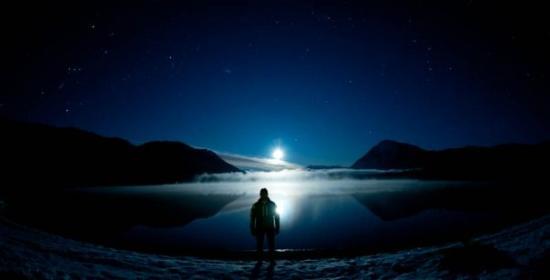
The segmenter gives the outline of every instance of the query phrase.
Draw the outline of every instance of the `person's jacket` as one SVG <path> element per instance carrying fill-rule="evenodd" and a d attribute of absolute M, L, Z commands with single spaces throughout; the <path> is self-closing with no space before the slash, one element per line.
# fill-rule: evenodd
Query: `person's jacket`
<path fill-rule="evenodd" d="M 252 205 L 250 216 L 250 228 L 253 235 L 259 231 L 266 231 L 273 230 L 278 232 L 280 227 L 279 216 L 276 210 L 276 204 L 267 198 L 265 199 L 260 199 Z"/>

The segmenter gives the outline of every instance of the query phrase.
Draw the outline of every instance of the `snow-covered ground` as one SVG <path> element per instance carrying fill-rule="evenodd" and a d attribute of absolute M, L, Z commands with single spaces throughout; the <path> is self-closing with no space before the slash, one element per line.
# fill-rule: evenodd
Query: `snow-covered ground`
<path fill-rule="evenodd" d="M 346 258 L 326 258 L 295 260 L 279 259 L 274 267 L 265 262 L 260 264 L 249 260 L 221 260 L 192 257 L 173 257 L 119 250 L 71 240 L 13 223 L 0 217 L 0 279 L 13 279 L 8 277 L 48 279 L 87 278 L 106 278 L 110 279 L 127 278 L 189 279 L 198 278 L 234 279 L 247 278 L 297 279 L 312 278 L 347 279 L 353 278 L 370 279 L 386 278 L 419 279 L 443 278 L 536 279 L 550 279 L 550 215 L 521 225 L 516 226 L 494 234 L 480 237 L 466 243 L 456 243 L 438 247 L 429 247 L 397 252 Z"/>

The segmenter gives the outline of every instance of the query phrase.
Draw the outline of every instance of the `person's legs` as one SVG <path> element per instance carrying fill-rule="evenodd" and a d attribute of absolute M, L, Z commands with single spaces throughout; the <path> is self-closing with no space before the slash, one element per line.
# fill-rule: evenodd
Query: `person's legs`
<path fill-rule="evenodd" d="M 265 232 L 263 231 L 257 231 L 256 236 L 256 245 L 257 257 L 260 261 L 261 260 L 263 251 L 263 244 Z"/>
<path fill-rule="evenodd" d="M 274 260 L 275 244 L 275 234 L 274 230 L 270 230 L 265 234 L 267 235 L 269 251 L 269 258 L 272 260 Z"/>

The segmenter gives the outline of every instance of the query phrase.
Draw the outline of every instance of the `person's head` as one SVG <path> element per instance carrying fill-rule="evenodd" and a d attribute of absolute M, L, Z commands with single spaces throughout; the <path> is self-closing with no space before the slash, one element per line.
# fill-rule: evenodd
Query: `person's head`
<path fill-rule="evenodd" d="M 262 188 L 260 191 L 260 198 L 268 198 L 268 192 L 266 188 Z"/>

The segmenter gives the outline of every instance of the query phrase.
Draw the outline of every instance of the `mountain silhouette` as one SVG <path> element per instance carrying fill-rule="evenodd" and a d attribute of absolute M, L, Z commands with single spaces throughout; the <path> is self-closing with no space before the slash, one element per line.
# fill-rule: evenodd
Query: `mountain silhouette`
<path fill-rule="evenodd" d="M 3 174 L 0 180 L 3 184 L 2 190 L 27 189 L 45 189 L 84 186 L 161 184 L 193 180 L 194 176 L 204 173 L 239 172 L 240 170 L 224 161 L 211 151 L 204 149 L 196 149 L 180 142 L 160 141 L 151 142 L 140 145 L 134 145 L 123 139 L 106 137 L 74 128 L 60 128 L 47 125 L 18 122 L 10 120 L 0 119 L 0 130 L 2 134 L 0 141 L 0 151 Z"/>
<path fill-rule="evenodd" d="M 541 177 L 544 173 L 544 163 L 550 155 L 550 142 L 544 142 L 537 144 L 506 144 L 489 147 L 470 146 L 466 147 L 441 150 L 428 150 L 409 144 L 388 140 L 384 140 L 373 147 L 350 167 L 356 169 L 379 169 L 383 170 L 398 169 L 405 170 L 398 173 L 392 173 L 387 176 L 396 177 L 411 177 L 425 179 L 480 179 L 517 178 L 527 179 Z"/>
<path fill-rule="evenodd" d="M 361 158 L 352 165 L 352 168 L 361 169 L 402 169 L 423 167 L 426 163 L 427 151 L 413 145 L 390 140 L 383 140 L 371 149 Z"/>

